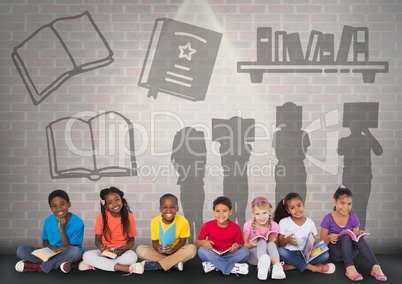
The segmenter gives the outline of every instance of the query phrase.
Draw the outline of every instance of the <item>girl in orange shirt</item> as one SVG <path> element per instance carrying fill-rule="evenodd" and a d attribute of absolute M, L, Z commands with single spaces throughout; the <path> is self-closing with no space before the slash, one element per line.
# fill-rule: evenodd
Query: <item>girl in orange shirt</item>
<path fill-rule="evenodd" d="M 144 270 L 143 265 L 137 262 L 138 257 L 132 249 L 135 240 L 136 232 L 135 219 L 127 202 L 122 191 L 114 186 L 100 191 L 101 212 L 97 217 L 94 230 L 95 234 L 95 244 L 98 249 L 86 251 L 83 256 L 83 261 L 80 263 L 78 268 L 82 271 L 96 268 L 107 271 L 119 271 L 128 272 L 128 275 L 133 273 L 142 274 Z M 113 252 L 116 256 L 113 258 L 103 255 L 107 252 Z"/>

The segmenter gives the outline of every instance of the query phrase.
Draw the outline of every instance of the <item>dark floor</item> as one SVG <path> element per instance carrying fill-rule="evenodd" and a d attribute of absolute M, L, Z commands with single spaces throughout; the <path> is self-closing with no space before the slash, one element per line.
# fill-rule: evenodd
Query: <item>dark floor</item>
<path fill-rule="evenodd" d="M 189 284 L 208 283 L 231 284 L 240 283 L 244 284 L 261 283 L 258 279 L 255 265 L 250 267 L 250 271 L 248 275 L 235 275 L 223 276 L 221 272 L 215 271 L 205 274 L 201 265 L 201 260 L 197 257 L 185 263 L 183 271 L 170 270 L 168 271 L 146 271 L 141 275 L 134 274 L 124 277 L 121 276 L 123 272 L 107 272 L 99 270 L 95 271 L 80 271 L 75 268 L 69 274 L 64 274 L 59 270 L 55 270 L 47 274 L 43 273 L 22 273 L 16 272 L 14 266 L 18 260 L 14 255 L 0 254 L 1 283 L 58 284 L 77 284 L 81 283 L 108 284 L 118 281 L 119 283 L 146 283 L 177 284 L 184 283 Z M 267 281 L 272 281 L 284 283 L 306 283 L 310 284 L 321 283 L 327 284 L 336 283 L 353 283 L 344 274 L 345 270 L 341 263 L 336 263 L 337 270 L 331 275 L 320 274 L 307 271 L 303 273 L 296 271 L 286 271 L 287 278 L 283 280 L 273 280 L 268 277 Z M 376 255 L 388 279 L 387 283 L 402 283 L 402 255 L 393 254 L 395 255 Z M 380 283 L 369 274 L 370 270 L 367 263 L 358 255 L 355 259 L 355 263 L 358 270 L 365 279 L 359 283 Z"/>

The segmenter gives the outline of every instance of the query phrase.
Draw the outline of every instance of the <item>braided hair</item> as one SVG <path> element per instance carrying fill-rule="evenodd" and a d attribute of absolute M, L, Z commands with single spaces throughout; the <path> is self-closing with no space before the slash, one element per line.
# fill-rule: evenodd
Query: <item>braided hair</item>
<path fill-rule="evenodd" d="M 254 198 L 251 203 L 251 209 L 257 208 L 271 210 L 272 208 L 272 206 L 270 202 L 264 197 L 259 196 L 259 197 Z M 256 221 L 254 216 L 251 224 L 252 230 L 252 232 L 254 236 L 256 235 L 255 230 L 256 232 Z M 271 216 L 270 214 L 268 221 L 268 231 L 270 231 L 272 226 L 271 221 Z"/>
<path fill-rule="evenodd" d="M 130 230 L 129 213 L 131 213 L 131 211 L 130 207 L 128 203 L 124 197 L 124 192 L 117 188 L 112 186 L 113 187 L 102 189 L 100 192 L 101 203 L 104 202 L 105 200 L 105 196 L 111 193 L 116 193 L 120 196 L 123 205 L 120 212 L 121 214 L 121 221 L 123 230 L 123 234 L 127 239 Z M 101 204 L 101 211 L 103 223 L 103 235 L 107 241 L 110 241 L 111 236 L 111 232 L 107 221 L 106 206 L 104 204 Z"/>

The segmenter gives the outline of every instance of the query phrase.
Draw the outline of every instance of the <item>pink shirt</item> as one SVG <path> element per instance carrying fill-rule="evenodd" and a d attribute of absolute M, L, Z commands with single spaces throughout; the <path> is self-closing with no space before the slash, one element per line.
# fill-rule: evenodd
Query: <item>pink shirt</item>
<path fill-rule="evenodd" d="M 263 233 L 262 233 L 256 228 L 254 233 L 252 230 L 252 224 L 253 220 L 249 220 L 244 224 L 243 229 L 244 233 L 248 234 L 249 236 L 249 242 L 252 241 L 250 240 L 256 236 L 263 236 L 267 235 L 269 231 L 272 231 L 277 232 L 275 235 L 276 238 L 279 232 L 279 225 L 275 222 L 271 220 L 271 227 L 267 232 Z"/>

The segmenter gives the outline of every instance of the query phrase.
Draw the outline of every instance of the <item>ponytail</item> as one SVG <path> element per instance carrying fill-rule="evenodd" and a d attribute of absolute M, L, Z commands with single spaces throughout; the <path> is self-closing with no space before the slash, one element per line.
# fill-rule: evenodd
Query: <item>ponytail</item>
<path fill-rule="evenodd" d="M 288 194 L 278 202 L 274 215 L 274 219 L 273 220 L 277 223 L 279 223 L 282 219 L 290 216 L 290 214 L 287 209 L 288 209 L 288 203 L 291 199 L 295 198 L 300 199 L 303 203 L 303 201 L 300 195 L 297 193 L 296 193 L 293 192 Z"/>

